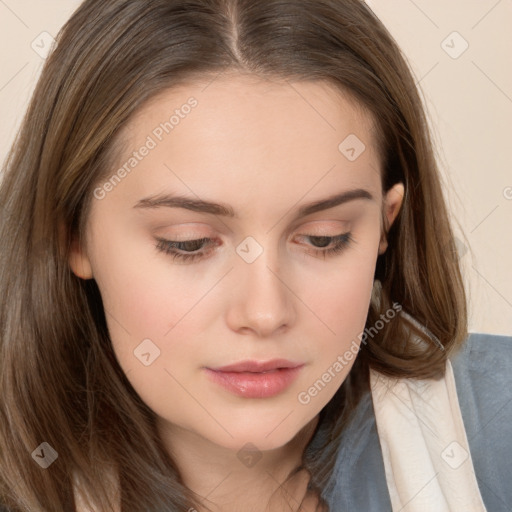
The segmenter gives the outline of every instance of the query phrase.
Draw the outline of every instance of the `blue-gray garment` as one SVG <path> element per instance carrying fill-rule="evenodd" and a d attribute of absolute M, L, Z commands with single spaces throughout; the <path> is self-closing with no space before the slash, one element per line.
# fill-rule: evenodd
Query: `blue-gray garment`
<path fill-rule="evenodd" d="M 475 333 L 471 333 L 460 351 L 451 359 L 459 402 L 479 489 L 488 512 L 512 512 L 512 337 Z M 386 512 L 392 510 L 389 493 L 385 477 L 384 465 L 377 432 L 371 394 L 368 390 L 359 404 L 342 438 L 333 474 L 322 494 L 329 504 L 331 512 Z"/>

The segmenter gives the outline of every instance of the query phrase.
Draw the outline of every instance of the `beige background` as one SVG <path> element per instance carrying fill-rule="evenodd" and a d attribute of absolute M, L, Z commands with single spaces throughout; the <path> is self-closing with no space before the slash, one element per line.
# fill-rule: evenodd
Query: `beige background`
<path fill-rule="evenodd" d="M 432 124 L 450 207 L 454 218 L 466 283 L 469 289 L 470 331 L 512 335 L 512 274 L 511 267 L 512 241 L 512 171 L 510 150 L 512 129 L 512 65 L 510 56 L 512 45 L 512 0 L 372 0 L 368 2 L 396 39 L 410 63 L 420 85 Z M 49 36 L 41 33 L 46 32 L 53 37 L 80 2 L 76 0 L 31 1 L 27 0 L 0 0 L 0 161 L 4 158 L 13 139 L 42 66 Z"/>

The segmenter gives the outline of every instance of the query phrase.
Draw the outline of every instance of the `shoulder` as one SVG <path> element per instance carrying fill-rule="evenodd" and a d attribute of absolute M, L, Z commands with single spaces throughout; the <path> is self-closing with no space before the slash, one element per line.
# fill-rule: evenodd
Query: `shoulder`
<path fill-rule="evenodd" d="M 456 382 L 457 393 L 461 407 L 468 418 L 468 423 L 472 425 L 475 414 L 483 415 L 489 418 L 489 414 L 496 415 L 502 414 L 510 418 L 512 414 L 512 356 L 512 337 L 478 333 L 471 333 L 460 350 L 450 357 Z"/>
<path fill-rule="evenodd" d="M 450 357 L 452 364 L 459 364 L 463 361 L 473 364 L 478 361 L 478 366 L 492 362 L 498 362 L 504 358 L 504 363 L 512 359 L 512 336 L 508 336 L 483 333 L 470 333 L 459 351 Z"/>
<path fill-rule="evenodd" d="M 456 385 L 457 394 L 479 488 L 487 508 L 494 511 L 509 511 L 508 504 L 512 503 L 512 488 L 506 480 L 509 474 L 512 455 L 512 422 L 512 337 L 475 333 L 471 333 L 457 353 L 450 357 Z M 382 451 L 377 430 L 372 398 L 370 393 L 366 393 L 358 405 L 348 426 L 341 436 L 335 465 L 329 482 L 322 494 L 331 505 L 343 510 L 391 510 L 390 498 L 386 482 Z"/>
<path fill-rule="evenodd" d="M 512 457 L 512 370 L 512 337 L 478 333 L 471 333 L 460 351 L 450 358 L 454 374 L 459 403 L 473 463 L 482 497 L 489 510 L 503 511 L 508 510 L 512 499 L 512 489 L 508 482 Z"/>
<path fill-rule="evenodd" d="M 364 394 L 352 416 L 350 422 L 340 436 L 336 460 L 329 482 L 323 490 L 322 495 L 334 510 L 391 510 L 391 504 L 385 476 L 384 466 L 375 419 L 371 394 L 369 391 Z"/>

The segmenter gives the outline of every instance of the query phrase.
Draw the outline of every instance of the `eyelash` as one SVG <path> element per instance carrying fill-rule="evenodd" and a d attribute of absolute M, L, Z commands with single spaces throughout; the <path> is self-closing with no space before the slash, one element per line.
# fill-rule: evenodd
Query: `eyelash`
<path fill-rule="evenodd" d="M 173 241 L 160 238 L 156 238 L 157 242 L 156 249 L 173 257 L 173 260 L 180 260 L 189 263 L 193 262 L 203 257 L 207 254 L 203 252 L 187 253 L 178 252 L 176 246 L 183 244 L 201 244 L 212 241 L 208 238 L 203 238 L 195 240 L 179 241 Z M 350 245 L 354 241 L 350 232 L 335 236 L 301 235 L 302 237 L 314 239 L 329 239 L 333 241 L 334 245 L 331 249 L 317 250 L 313 251 L 315 256 L 323 256 L 324 260 L 328 256 L 334 256 L 340 253 Z M 211 245 L 219 245 L 217 244 L 208 244 Z"/>

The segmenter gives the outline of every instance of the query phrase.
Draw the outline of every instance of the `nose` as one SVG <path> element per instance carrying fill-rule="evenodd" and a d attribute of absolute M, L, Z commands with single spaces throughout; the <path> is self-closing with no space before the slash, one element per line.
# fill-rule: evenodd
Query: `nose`
<path fill-rule="evenodd" d="M 227 321 L 231 329 L 238 333 L 249 334 L 263 338 L 272 336 L 279 332 L 289 329 L 295 321 L 296 315 L 295 302 L 290 273 L 281 271 L 275 250 L 265 249 L 255 261 L 249 263 L 241 259 L 236 263 L 236 267 L 232 273 L 231 290 Z"/>

